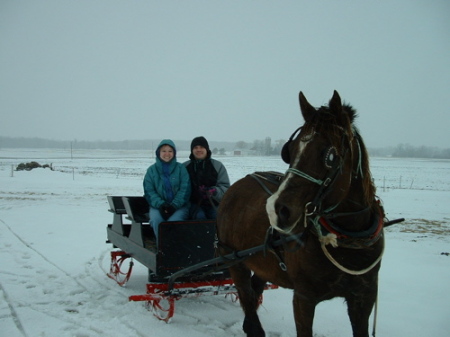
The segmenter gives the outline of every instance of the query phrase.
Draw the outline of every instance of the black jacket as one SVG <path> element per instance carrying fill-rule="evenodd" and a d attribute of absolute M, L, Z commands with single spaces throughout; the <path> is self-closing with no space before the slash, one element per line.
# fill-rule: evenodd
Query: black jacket
<path fill-rule="evenodd" d="M 209 188 L 215 188 L 216 192 L 212 199 L 217 206 L 230 185 L 230 182 L 227 171 L 222 163 L 208 156 L 205 160 L 200 160 L 192 159 L 184 163 L 191 179 L 191 189 L 192 191 L 190 200 L 192 204 L 202 205 L 203 204 L 209 204 L 208 200 L 203 199 L 199 192 L 199 186 L 205 186 Z"/>

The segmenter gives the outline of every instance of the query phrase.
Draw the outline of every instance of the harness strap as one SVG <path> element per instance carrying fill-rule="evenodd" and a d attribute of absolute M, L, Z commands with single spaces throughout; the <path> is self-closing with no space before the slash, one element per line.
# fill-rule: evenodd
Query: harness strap
<path fill-rule="evenodd" d="M 273 244 L 275 236 L 274 234 L 273 227 L 269 226 L 269 228 L 267 229 L 265 238 L 264 243 L 264 255 L 265 257 L 267 252 L 268 252 L 272 253 L 278 261 L 279 267 L 280 265 L 281 270 L 286 271 L 287 271 L 287 267 L 282 256 L 281 251 L 276 249 L 276 248 Z"/>
<path fill-rule="evenodd" d="M 256 180 L 264 190 L 264 191 L 270 195 L 272 195 L 273 194 L 261 180 L 260 178 L 261 176 L 254 174 L 250 174 L 249 176 Z"/>
<path fill-rule="evenodd" d="M 367 207 L 361 210 L 353 212 L 347 212 L 333 213 L 329 213 L 330 210 L 325 210 L 326 215 L 326 219 L 331 219 L 339 217 L 352 216 L 358 215 L 368 211 L 370 210 L 370 206 Z"/>
<path fill-rule="evenodd" d="M 375 215 L 375 218 L 373 224 L 367 230 L 363 231 L 353 232 L 347 231 L 341 228 L 328 219 L 328 216 L 323 216 L 319 218 L 320 223 L 327 231 L 335 234 L 339 238 L 368 238 L 370 239 L 377 236 L 380 232 L 383 227 L 383 217 L 380 210 L 380 213 Z"/>

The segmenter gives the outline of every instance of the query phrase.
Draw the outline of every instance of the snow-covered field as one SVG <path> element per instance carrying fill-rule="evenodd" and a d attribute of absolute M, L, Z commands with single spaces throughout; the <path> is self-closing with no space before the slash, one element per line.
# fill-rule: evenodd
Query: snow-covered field
<path fill-rule="evenodd" d="M 142 180 L 145 170 L 153 161 L 151 151 L 75 151 L 71 154 L 69 150 L 16 150 L 0 149 L 0 336 L 55 337 L 134 336 L 180 336 L 187 337 L 210 336 L 244 336 L 241 328 L 243 317 L 239 304 L 221 296 L 207 296 L 177 301 L 175 315 L 169 324 L 159 321 L 146 310 L 141 302 L 128 302 L 128 296 L 145 293 L 147 270 L 137 262 L 128 286 L 122 289 L 105 275 L 109 267 L 109 253 L 112 247 L 106 243 L 106 225 L 112 221 L 112 215 L 108 212 L 107 195 L 142 195 Z M 405 222 L 387 229 L 387 246 L 380 274 L 380 290 L 378 311 L 377 336 L 411 337 L 420 336 L 447 337 L 450 330 L 450 210 L 450 160 L 371 158 L 372 172 L 389 219 L 406 218 Z M 279 289 L 265 292 L 263 306 L 258 313 L 268 336 L 295 336 L 291 290 Z M 351 330 L 343 299 L 335 299 L 321 304 L 317 307 L 314 329 L 316 337 L 351 336 Z M 225 157 L 217 157 L 227 168 L 232 182 L 254 171 L 274 170 L 283 172 L 288 167 L 277 157 Z M 54 169 L 36 169 L 28 172 L 11 170 L 20 163 L 34 160 L 42 164 L 52 164 Z M 178 153 L 179 161 L 186 160 L 188 154 Z"/>

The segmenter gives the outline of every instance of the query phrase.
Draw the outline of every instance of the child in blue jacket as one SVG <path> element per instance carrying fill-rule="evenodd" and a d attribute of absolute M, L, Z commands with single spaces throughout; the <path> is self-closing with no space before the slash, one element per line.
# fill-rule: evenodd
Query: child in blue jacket
<path fill-rule="evenodd" d="M 191 187 L 189 175 L 184 165 L 176 161 L 176 148 L 174 142 L 169 139 L 164 139 L 159 145 L 156 151 L 156 162 L 148 168 L 143 182 L 144 194 L 146 199 L 150 206 L 149 215 L 151 225 L 157 239 L 159 224 L 163 221 L 182 221 L 187 220 L 189 213 L 189 200 L 191 192 Z"/>

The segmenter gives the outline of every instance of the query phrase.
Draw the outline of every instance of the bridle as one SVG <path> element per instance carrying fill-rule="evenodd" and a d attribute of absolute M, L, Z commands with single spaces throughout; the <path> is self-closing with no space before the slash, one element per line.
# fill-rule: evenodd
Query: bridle
<path fill-rule="evenodd" d="M 348 148 L 344 147 L 346 141 L 350 142 L 349 136 L 345 132 L 341 141 L 340 152 L 333 146 L 329 147 L 324 158 L 324 165 L 327 169 L 327 173 L 323 179 L 317 179 L 300 170 L 291 167 L 286 170 L 286 175 L 290 173 L 305 179 L 320 186 L 316 195 L 312 201 L 308 202 L 305 206 L 305 211 L 306 215 L 324 215 L 339 205 L 331 207 L 324 211 L 322 209 L 322 202 L 326 196 L 332 189 L 340 173 L 342 173 L 342 167 L 348 153 Z M 292 141 L 294 135 L 298 132 L 299 128 L 293 134 L 288 142 Z M 342 153 L 342 155 L 338 157 L 338 153 Z"/>

